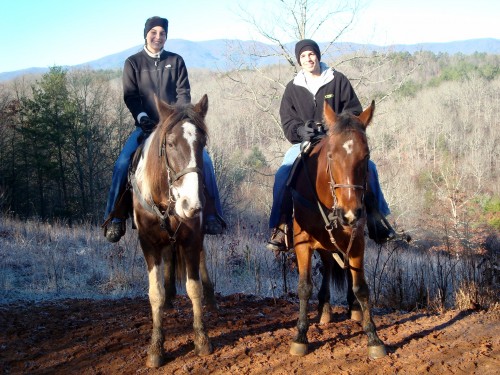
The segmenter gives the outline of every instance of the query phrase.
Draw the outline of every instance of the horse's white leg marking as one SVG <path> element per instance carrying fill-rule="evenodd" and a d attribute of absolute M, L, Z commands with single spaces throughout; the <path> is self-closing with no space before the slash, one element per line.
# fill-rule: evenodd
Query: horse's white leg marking
<path fill-rule="evenodd" d="M 200 280 L 193 280 L 188 277 L 186 283 L 186 291 L 192 303 L 193 309 L 193 326 L 195 330 L 199 329 L 203 330 L 203 326 L 202 315 L 203 314 L 202 307 L 202 285 Z"/>
<path fill-rule="evenodd" d="M 149 279 L 149 298 L 152 310 L 153 328 L 161 328 L 163 308 L 165 300 L 164 278 L 163 267 L 164 269 L 163 259 L 159 265 L 154 265 L 152 269 L 150 270 L 148 275 Z"/>

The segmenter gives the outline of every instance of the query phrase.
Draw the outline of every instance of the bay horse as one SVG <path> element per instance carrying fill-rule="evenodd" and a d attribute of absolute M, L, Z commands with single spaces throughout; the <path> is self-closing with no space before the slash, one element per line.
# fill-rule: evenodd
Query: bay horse
<path fill-rule="evenodd" d="M 334 257 L 349 274 L 348 284 L 352 292 L 348 296 L 349 309 L 353 309 L 354 297 L 359 301 L 361 312 L 361 324 L 368 337 L 368 354 L 371 359 L 386 356 L 385 346 L 377 335 L 375 325 L 371 316 L 368 287 L 364 273 L 364 256 L 365 246 L 364 229 L 366 222 L 366 215 L 364 198 L 367 186 L 368 161 L 370 156 L 366 133 L 366 129 L 373 117 L 375 104 L 372 100 L 372 104 L 358 116 L 348 113 L 337 115 L 325 101 L 324 108 L 324 124 L 328 129 L 327 135 L 306 155 L 300 155 L 302 164 L 293 180 L 301 182 L 295 184 L 293 193 L 294 203 L 293 240 L 299 273 L 298 292 L 300 303 L 297 327 L 298 332 L 291 345 L 290 354 L 300 356 L 307 354 L 308 348 L 307 332 L 309 327 L 307 312 L 307 305 L 312 293 L 312 256 L 314 251 L 319 252 L 325 268 L 319 296 L 320 314 L 325 312 L 326 297 L 329 299 L 329 274 Z M 321 319 L 329 321 L 329 317 Z"/>
<path fill-rule="evenodd" d="M 204 327 L 202 299 L 204 292 L 208 292 L 210 301 L 214 303 L 213 290 L 207 274 L 203 249 L 204 233 L 202 229 L 202 213 L 204 204 L 203 185 L 203 149 L 206 145 L 207 131 L 205 120 L 208 108 L 208 98 L 205 94 L 196 105 L 173 106 L 156 99 L 160 120 L 155 130 L 146 140 L 141 151 L 136 169 L 130 178 L 133 191 L 133 216 L 137 228 L 139 240 L 147 266 L 149 282 L 149 299 L 152 311 L 153 327 L 146 365 L 155 368 L 160 367 L 164 361 L 164 334 L 162 328 L 163 308 L 175 294 L 175 280 L 173 276 L 173 263 L 175 260 L 175 273 L 178 279 L 186 279 L 186 291 L 192 303 L 195 353 L 199 355 L 209 355 L 213 349 Z M 202 281 L 200 281 L 200 269 L 202 273 Z"/>

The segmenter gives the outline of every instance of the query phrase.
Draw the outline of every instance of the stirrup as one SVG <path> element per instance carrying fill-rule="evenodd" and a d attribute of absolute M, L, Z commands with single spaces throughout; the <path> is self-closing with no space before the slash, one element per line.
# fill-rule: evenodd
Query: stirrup
<path fill-rule="evenodd" d="M 114 243 L 118 242 L 125 233 L 126 231 L 126 222 L 125 220 L 123 221 L 115 222 L 111 221 L 104 225 L 104 235 L 109 242 Z"/>
<path fill-rule="evenodd" d="M 289 244 L 288 231 L 288 226 L 285 224 L 280 224 L 278 227 L 274 228 L 272 232 L 271 237 L 266 246 L 268 250 L 276 252 L 287 252 L 290 248 Z"/>
<path fill-rule="evenodd" d="M 218 215 L 208 215 L 204 223 L 204 233 L 210 235 L 217 235 L 222 234 L 227 225 L 226 224 L 224 220 Z"/>

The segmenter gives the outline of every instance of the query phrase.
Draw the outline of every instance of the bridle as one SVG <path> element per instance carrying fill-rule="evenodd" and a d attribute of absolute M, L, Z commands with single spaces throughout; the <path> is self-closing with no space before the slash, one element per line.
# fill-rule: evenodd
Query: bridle
<path fill-rule="evenodd" d="M 168 154 L 166 151 L 166 134 L 160 145 L 159 156 L 160 158 L 164 158 L 167 175 L 167 180 L 169 187 L 167 208 L 163 210 L 151 199 L 151 203 L 148 203 L 141 193 L 134 173 L 130 173 L 130 179 L 133 190 L 141 205 L 145 209 L 149 212 L 157 216 L 160 222 L 160 227 L 168 233 L 172 243 L 176 242 L 177 233 L 180 227 L 183 222 L 179 215 L 175 212 L 175 204 L 177 199 L 174 193 L 174 183 L 184 176 L 190 173 L 196 173 L 201 177 L 203 177 L 203 170 L 198 167 L 187 167 L 178 172 L 173 169 L 169 161 Z M 176 217 L 178 222 L 177 228 L 173 232 L 171 229 L 169 223 L 169 217 Z M 188 116 L 184 116 L 180 121 L 184 120 Z"/>
<path fill-rule="evenodd" d="M 343 255 L 344 261 L 342 262 L 339 258 L 335 257 L 336 253 L 334 253 L 334 257 L 341 267 L 345 269 L 349 268 L 349 264 L 348 260 L 352 245 L 357 234 L 358 224 L 352 227 L 349 243 L 346 251 L 343 251 L 337 243 L 333 234 L 333 229 L 338 227 L 339 219 L 341 213 L 341 209 L 338 204 L 338 200 L 334 189 L 343 188 L 348 189 L 361 190 L 362 192 L 361 202 L 364 203 L 365 193 L 367 189 L 367 169 L 365 175 L 365 180 L 363 185 L 353 184 L 340 184 L 336 183 L 333 176 L 332 167 L 333 160 L 331 151 L 327 151 L 327 172 L 329 176 L 329 182 L 330 190 L 333 200 L 333 204 L 331 210 L 331 215 L 329 215 L 329 219 L 328 221 L 322 210 L 319 211 L 321 212 L 325 223 L 325 230 L 329 233 L 330 240 L 337 250 Z"/>
<path fill-rule="evenodd" d="M 168 155 L 166 151 L 166 140 L 164 139 L 160 147 L 159 158 L 164 156 L 167 173 L 167 177 L 169 188 L 169 198 L 168 196 L 169 205 L 166 212 L 171 211 L 171 205 L 176 203 L 176 198 L 173 192 L 174 185 L 173 184 L 186 174 L 193 173 L 197 173 L 201 178 L 203 175 L 203 171 L 198 167 L 189 167 L 185 168 L 178 172 L 175 171 L 171 166 L 169 162 Z M 173 215 L 177 215 L 173 209 Z"/>
<path fill-rule="evenodd" d="M 343 188 L 350 189 L 361 190 L 363 194 L 361 199 L 364 203 L 365 194 L 367 187 L 367 177 L 368 171 L 366 169 L 364 185 L 352 184 L 337 184 L 333 176 L 332 167 L 333 160 L 331 151 L 328 151 L 326 156 L 327 158 L 327 171 L 329 178 L 330 191 L 333 201 L 332 207 L 327 215 L 325 208 L 326 209 L 320 201 L 313 183 L 310 176 L 305 158 L 301 157 L 305 173 L 312 191 L 315 197 L 318 208 L 325 225 L 325 229 L 329 235 L 330 241 L 343 256 L 343 262 L 336 252 L 332 254 L 335 259 L 343 269 L 349 269 L 349 264 L 348 259 L 353 244 L 356 237 L 358 228 L 357 223 L 352 228 L 349 243 L 346 251 L 342 250 L 336 241 L 333 232 L 334 229 L 338 228 L 341 214 L 341 209 L 338 204 L 338 200 L 334 190 Z M 301 147 L 301 149 L 305 149 L 307 147 Z"/>

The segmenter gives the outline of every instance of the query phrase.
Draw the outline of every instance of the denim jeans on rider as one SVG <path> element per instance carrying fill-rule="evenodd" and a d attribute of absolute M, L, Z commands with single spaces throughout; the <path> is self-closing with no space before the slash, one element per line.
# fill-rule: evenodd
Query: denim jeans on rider
<path fill-rule="evenodd" d="M 111 186 L 110 188 L 104 219 L 106 220 L 113 209 L 121 191 L 122 187 L 126 184 L 129 165 L 132 155 L 137 149 L 143 134 L 141 128 L 137 127 L 130 135 L 126 142 L 114 166 Z M 203 151 L 204 173 L 204 182 L 208 193 L 215 201 L 217 213 L 222 217 L 222 211 L 220 199 L 215 177 L 213 165 L 208 153 L 205 148 Z M 121 220 L 112 220 L 116 222 Z"/>
<path fill-rule="evenodd" d="M 281 208 L 285 194 L 286 182 L 294 162 L 300 153 L 300 144 L 294 144 L 285 154 L 282 164 L 277 171 L 275 175 L 275 179 L 273 189 L 273 203 L 270 216 L 269 225 L 270 228 L 275 228 L 280 224 Z M 375 163 L 370 160 L 368 167 L 368 181 L 370 189 L 377 199 L 379 212 L 383 215 L 386 216 L 390 214 L 390 210 L 382 192 L 379 181 Z"/>

